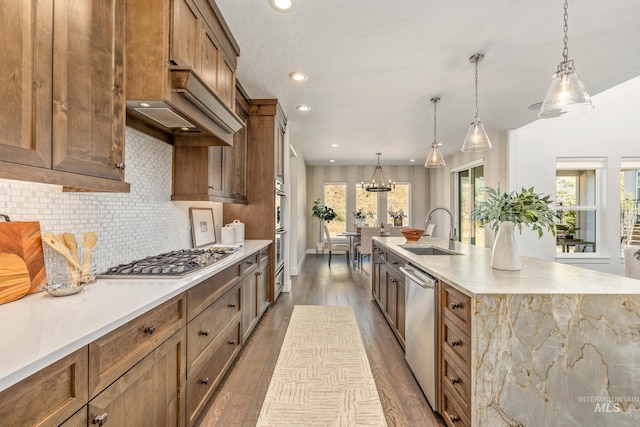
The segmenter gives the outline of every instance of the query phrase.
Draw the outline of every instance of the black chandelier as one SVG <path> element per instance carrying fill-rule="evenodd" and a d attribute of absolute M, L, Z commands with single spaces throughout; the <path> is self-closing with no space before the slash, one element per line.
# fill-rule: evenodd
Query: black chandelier
<path fill-rule="evenodd" d="M 395 189 L 395 182 L 387 179 L 384 173 L 380 164 L 380 157 L 381 153 L 375 153 L 378 157 L 377 165 L 375 169 L 372 177 L 369 182 L 362 182 L 362 189 L 371 192 L 386 192 L 391 191 Z"/>

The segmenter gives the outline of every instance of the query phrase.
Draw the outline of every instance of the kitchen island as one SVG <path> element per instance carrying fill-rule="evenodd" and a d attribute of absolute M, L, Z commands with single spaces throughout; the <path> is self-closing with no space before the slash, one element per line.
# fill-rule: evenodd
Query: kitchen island
<path fill-rule="evenodd" d="M 456 255 L 416 255 L 403 247 L 406 243 L 404 238 L 389 238 L 374 238 L 375 245 L 439 279 L 441 296 L 444 288 L 451 288 L 467 296 L 470 306 L 470 389 L 469 394 L 470 424 L 474 426 L 542 426 L 561 425 L 640 426 L 640 281 L 557 263 L 522 256 L 521 271 L 503 271 L 490 268 L 491 250 L 456 242 Z M 447 249 L 447 240 L 424 237 L 413 246 L 433 246 Z M 438 313 L 440 333 L 439 348 L 447 347 L 445 324 L 452 323 Z M 452 390 L 445 382 L 456 379 L 443 373 L 448 365 L 443 361 L 442 350 L 438 371 L 443 378 L 442 389 Z M 461 421 L 457 415 L 449 415 L 440 401 L 440 411 L 451 426 Z"/>

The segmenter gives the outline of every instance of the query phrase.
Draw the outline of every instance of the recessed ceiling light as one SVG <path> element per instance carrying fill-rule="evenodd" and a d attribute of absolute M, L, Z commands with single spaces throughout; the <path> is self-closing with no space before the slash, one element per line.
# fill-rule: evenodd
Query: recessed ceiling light
<path fill-rule="evenodd" d="M 336 161 L 333 159 L 331 159 L 330 162 L 333 163 Z"/>
<path fill-rule="evenodd" d="M 290 78 L 295 81 L 304 81 L 308 79 L 308 77 L 305 73 L 301 72 L 293 72 L 289 74 L 289 76 Z"/>
<path fill-rule="evenodd" d="M 307 105 L 301 105 L 296 107 L 299 111 L 306 112 L 310 111 L 311 109 L 311 107 Z"/>
<path fill-rule="evenodd" d="M 415 159 L 411 159 L 408 161 L 412 162 L 415 162 Z"/>
<path fill-rule="evenodd" d="M 331 145 L 331 147 L 335 147 L 333 148 L 338 147 L 341 145 L 337 144 L 335 144 L 335 143 Z"/>
<path fill-rule="evenodd" d="M 140 105 L 142 107 L 146 108 L 150 107 L 150 104 L 145 102 L 141 102 Z"/>
<path fill-rule="evenodd" d="M 270 3 L 273 8 L 279 11 L 288 11 L 292 8 L 293 4 L 293 0 L 270 0 Z"/>

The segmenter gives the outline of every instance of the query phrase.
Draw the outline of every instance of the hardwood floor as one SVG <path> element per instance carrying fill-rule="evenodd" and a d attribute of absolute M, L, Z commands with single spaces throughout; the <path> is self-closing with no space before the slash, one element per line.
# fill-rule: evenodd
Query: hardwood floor
<path fill-rule="evenodd" d="M 355 313 L 386 418 L 389 426 L 445 426 L 440 416 L 433 413 L 415 380 L 404 359 L 403 352 L 380 310 L 371 298 L 371 265 L 366 261 L 362 270 L 349 268 L 341 256 L 333 257 L 331 267 L 328 267 L 328 257 L 308 255 L 299 275 L 292 278 L 292 292 L 282 293 L 276 303 L 271 305 L 259 323 L 234 364 L 219 387 L 209 406 L 207 413 L 202 417 L 200 426 L 255 426 L 271 378 L 293 309 L 294 305 L 351 305 Z"/>

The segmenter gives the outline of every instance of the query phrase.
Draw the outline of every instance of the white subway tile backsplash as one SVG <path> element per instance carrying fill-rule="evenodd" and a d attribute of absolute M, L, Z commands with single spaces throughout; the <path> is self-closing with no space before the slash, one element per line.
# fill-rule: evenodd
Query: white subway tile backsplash
<path fill-rule="evenodd" d="M 0 213 L 9 215 L 12 221 L 40 221 L 42 232 L 51 231 L 55 233 L 68 232 L 73 233 L 80 244 L 85 231 L 95 231 L 100 240 L 91 254 L 98 273 L 111 266 L 139 258 L 172 250 L 192 247 L 189 214 L 189 207 L 209 207 L 213 209 L 216 231 L 222 225 L 222 204 L 209 202 L 174 202 L 170 201 L 172 172 L 172 146 L 127 127 L 125 153 L 125 180 L 131 184 L 131 193 L 64 193 L 61 186 L 0 179 Z M 45 245 L 45 260 L 48 274 L 52 273 L 54 264 L 59 267 L 61 257 Z"/>

